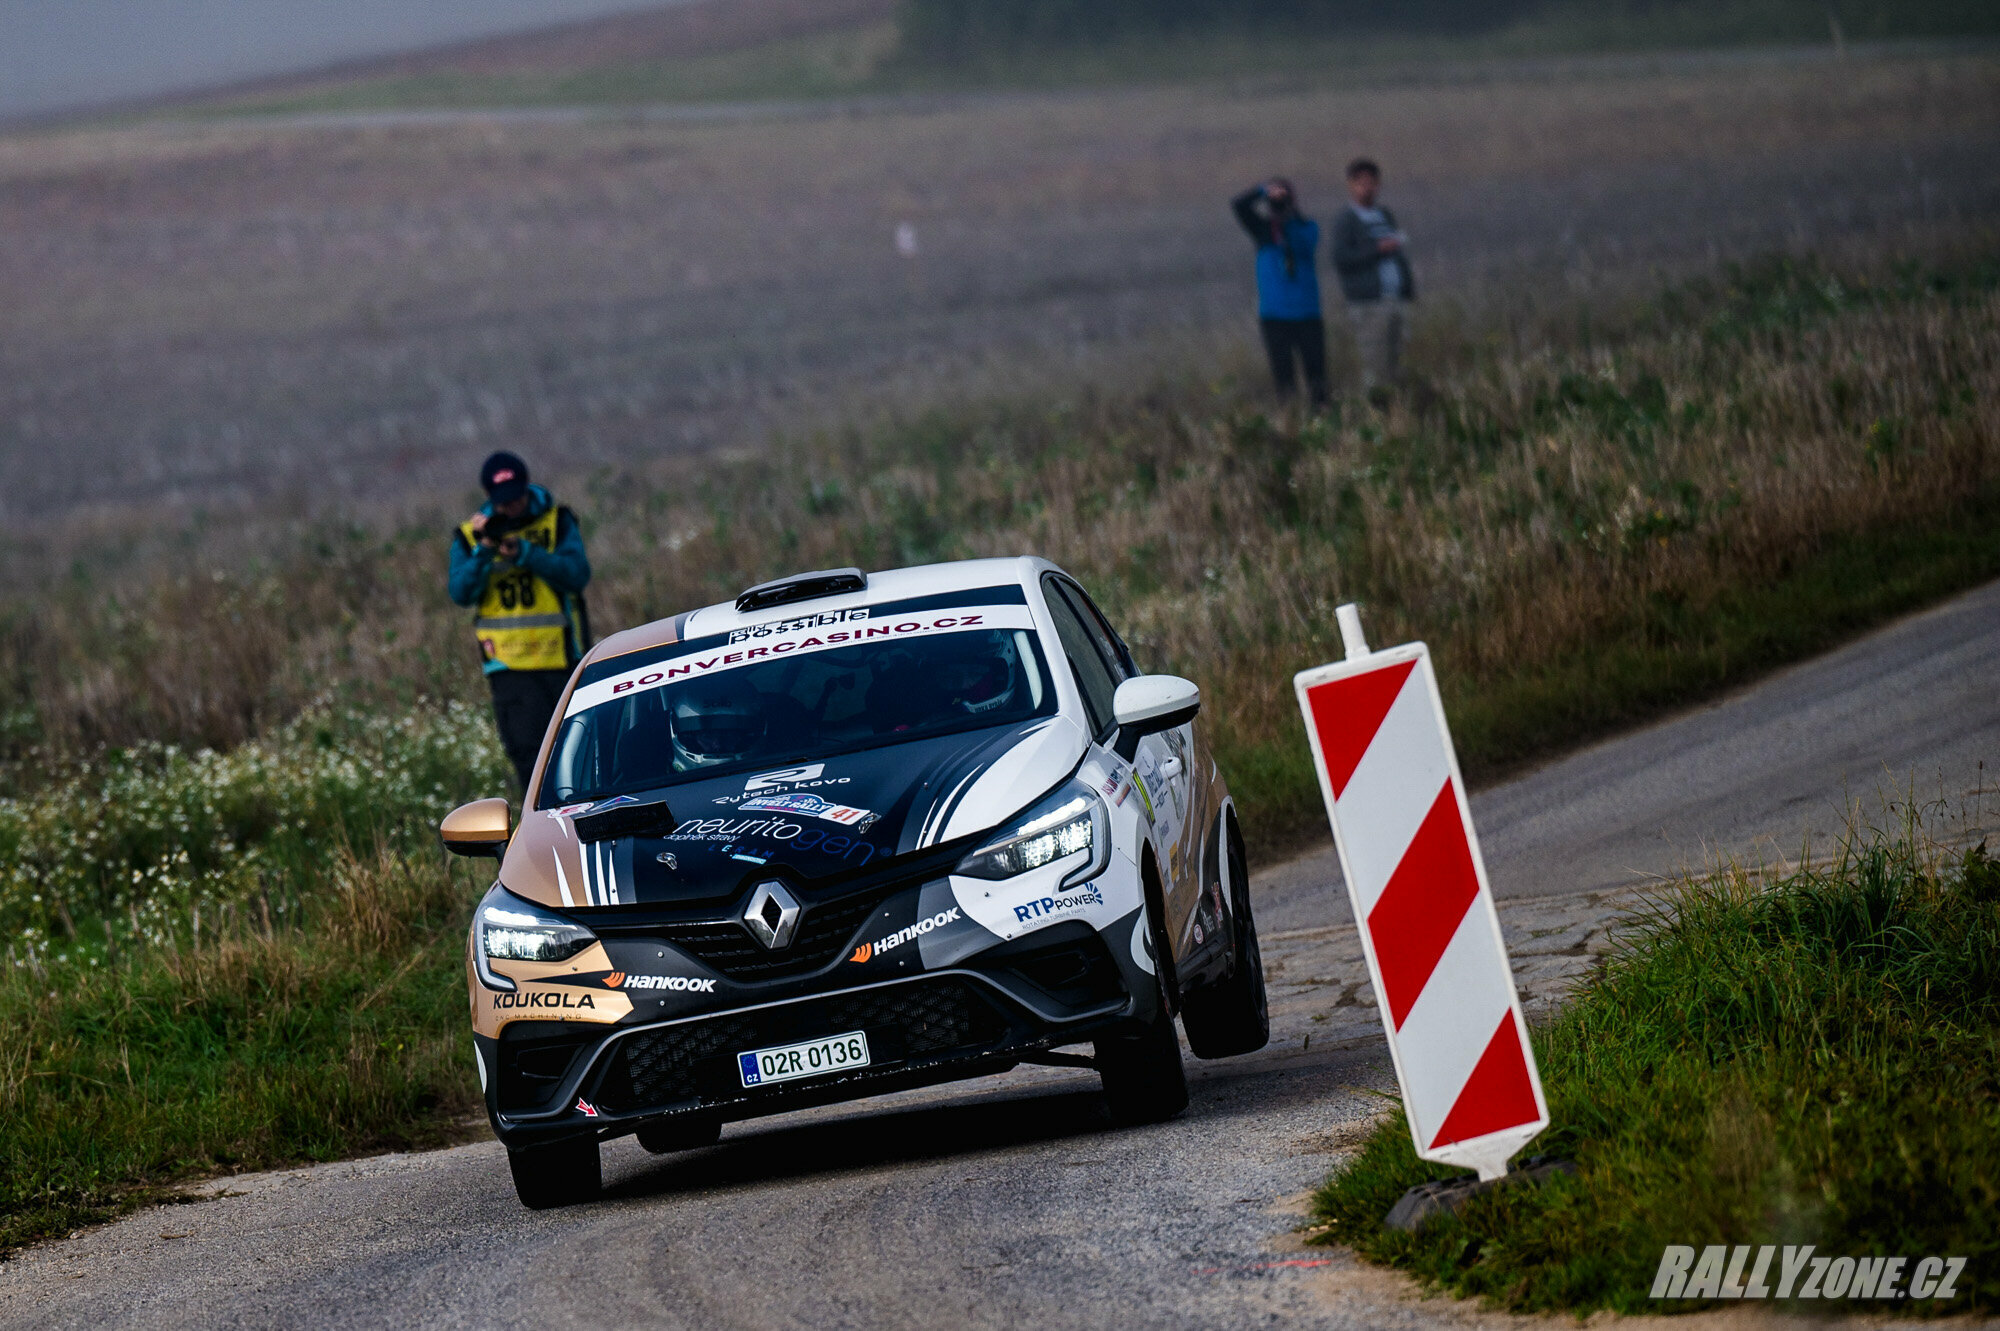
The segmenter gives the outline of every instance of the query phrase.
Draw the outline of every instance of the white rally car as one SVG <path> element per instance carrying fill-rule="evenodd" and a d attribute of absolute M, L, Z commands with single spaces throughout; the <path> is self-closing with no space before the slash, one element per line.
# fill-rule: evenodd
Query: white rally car
<path fill-rule="evenodd" d="M 1076 582 L 1044 559 L 977 560 L 864 575 L 848 568 L 754 586 L 736 599 L 619 634 L 598 645 L 576 670 L 545 744 L 517 827 L 498 798 L 457 809 L 441 829 L 452 850 L 501 856 L 498 879 L 475 911 L 467 973 L 475 1044 L 489 1112 L 528 1206 L 587 1199 L 599 1188 L 598 1143 L 630 1131 L 656 1152 L 714 1142 L 723 1122 L 1004 1070 L 1022 1062 L 1084 1062 L 1057 1047 L 1091 1043 L 1112 1118 L 1130 1124 L 1172 1117 L 1187 1101 L 1174 1015 L 1197 1057 L 1222 1057 L 1261 1048 L 1269 1027 L 1242 840 L 1230 797 L 1196 725 L 1199 690 L 1184 678 L 1140 673 L 1123 641 Z"/>

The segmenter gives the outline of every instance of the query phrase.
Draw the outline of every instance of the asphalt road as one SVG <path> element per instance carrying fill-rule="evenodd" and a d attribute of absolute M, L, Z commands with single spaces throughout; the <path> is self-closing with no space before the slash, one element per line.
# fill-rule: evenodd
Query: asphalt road
<path fill-rule="evenodd" d="M 1144 1130 L 1110 1130 L 1089 1073 L 1028 1068 L 988 1082 L 731 1127 L 718 1147 L 677 1157 L 650 1158 L 628 1139 L 605 1149 L 608 1199 L 584 1208 L 537 1214 L 518 1207 L 495 1143 L 233 1179 L 206 1203 L 153 1210 L 0 1263 L 0 1328 L 23 1327 L 799 1327 L 1130 1327 L 1473 1325 L 1492 1320 L 1472 1309 L 1411 1297 L 1398 1280 L 1298 1243 L 1306 1194 L 1365 1128 L 1390 1080 L 1346 914 L 1329 888 L 1330 856 L 1311 856 L 1259 876 L 1273 995 L 1274 1043 L 1256 1056 L 1192 1066 L 1192 1107 L 1177 1122 Z M 1807 826 L 1830 833 L 1848 797 L 1906 784 L 1972 807 L 1971 823 L 2000 821 L 1985 769 L 2000 759 L 2000 583 L 1913 618 L 1706 708 L 1588 750 L 1475 798 L 1475 812 L 1531 1009 L 1546 1005 L 1601 952 L 1622 908 L 1654 877 L 1718 851 L 1768 860 L 1795 853 Z"/>

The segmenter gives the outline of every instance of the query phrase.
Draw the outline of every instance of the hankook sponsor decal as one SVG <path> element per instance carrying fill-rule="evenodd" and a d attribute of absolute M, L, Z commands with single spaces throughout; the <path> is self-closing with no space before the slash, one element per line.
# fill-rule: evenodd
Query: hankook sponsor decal
<path fill-rule="evenodd" d="M 655 990 L 709 994 L 714 993 L 717 981 L 713 979 L 681 976 L 651 975 L 628 975 L 623 977 L 623 984 L 616 986 L 628 990 Z"/>
<path fill-rule="evenodd" d="M 845 623 L 842 627 L 830 628 L 816 624 L 780 632 L 776 626 L 755 644 L 693 652 L 576 688 L 564 715 L 570 717 L 604 703 L 680 681 L 695 679 L 786 655 L 830 650 L 876 640 L 930 636 L 973 629 L 1034 629 L 1031 609 L 1019 604 L 974 606 L 916 613 L 905 616 Z"/>
<path fill-rule="evenodd" d="M 848 959 L 857 963 L 865 963 L 875 956 L 889 951 L 947 924 L 955 922 L 961 918 L 961 911 L 954 907 L 917 922 L 871 944 L 863 943 Z"/>

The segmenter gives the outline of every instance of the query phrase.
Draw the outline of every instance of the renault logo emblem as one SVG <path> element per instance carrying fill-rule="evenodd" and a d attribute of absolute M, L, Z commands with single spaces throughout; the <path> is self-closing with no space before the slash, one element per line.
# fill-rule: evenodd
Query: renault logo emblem
<path fill-rule="evenodd" d="M 788 947 L 793 940 L 801 907 L 780 881 L 767 881 L 757 886 L 742 917 L 743 923 L 767 949 L 778 950 Z"/>

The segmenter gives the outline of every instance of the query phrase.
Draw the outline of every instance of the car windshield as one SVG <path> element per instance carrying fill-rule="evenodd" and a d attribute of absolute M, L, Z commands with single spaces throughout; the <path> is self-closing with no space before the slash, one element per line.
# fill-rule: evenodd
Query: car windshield
<path fill-rule="evenodd" d="M 646 686 L 573 711 L 561 725 L 540 794 L 543 808 L 659 789 L 740 769 L 771 767 L 925 737 L 1010 723 L 1054 712 L 1055 700 L 1035 632 L 1013 628 L 956 632 L 874 642 L 779 657 L 677 682 L 655 683 L 655 674 L 638 677 Z"/>

